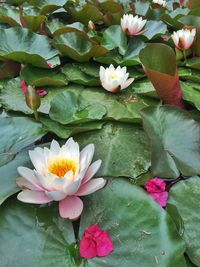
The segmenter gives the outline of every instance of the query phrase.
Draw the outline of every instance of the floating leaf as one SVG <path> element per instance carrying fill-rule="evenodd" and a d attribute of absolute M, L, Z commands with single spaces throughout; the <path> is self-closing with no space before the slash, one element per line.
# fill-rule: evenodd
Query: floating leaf
<path fill-rule="evenodd" d="M 4 29 L 0 29 L 0 59 L 3 58 L 9 59 L 15 61 L 22 63 L 29 63 L 35 66 L 44 68 L 48 68 L 47 60 L 52 58 L 58 54 L 57 50 L 51 48 L 47 37 L 34 33 L 28 29 L 15 27 L 14 28 Z M 9 42 L 9 47 L 8 45 Z"/>
<path fill-rule="evenodd" d="M 186 267 L 184 256 L 183 254 L 185 249 L 184 244 L 177 232 L 172 220 L 162 208 L 142 189 L 123 179 L 116 178 L 108 182 L 106 188 L 85 198 L 85 208 L 81 218 L 80 231 L 80 237 L 82 239 L 83 231 L 93 224 L 98 224 L 101 229 L 105 229 L 109 234 L 114 244 L 114 251 L 108 257 L 98 257 L 88 260 L 88 267 L 112 266 L 153 267 L 158 265 L 162 267 Z"/>
<path fill-rule="evenodd" d="M 65 77 L 62 73 L 58 73 L 58 71 L 53 69 L 43 69 L 37 68 L 33 66 L 29 65 L 26 65 L 21 71 L 20 76 L 25 80 L 27 84 L 36 86 L 40 87 L 45 86 L 62 86 L 67 85 L 68 82 L 67 81 Z"/>
<path fill-rule="evenodd" d="M 19 74 L 21 67 L 19 63 L 18 65 L 18 63 L 6 60 L 7 61 L 0 61 L 0 80 L 5 79 L 7 79 L 15 77 Z"/>
<path fill-rule="evenodd" d="M 141 51 L 139 56 L 144 68 L 145 73 L 154 86 L 159 96 L 165 103 L 175 105 L 183 108 L 184 106 L 182 99 L 182 94 L 178 74 L 176 63 L 176 57 L 173 49 L 168 46 L 163 44 L 151 44 L 143 49 Z"/>
<path fill-rule="evenodd" d="M 62 54 L 67 56 L 77 61 L 83 62 L 88 60 L 93 57 L 98 57 L 103 55 L 107 53 L 107 49 L 102 46 L 98 45 L 99 44 L 94 45 L 84 33 L 76 31 L 72 32 L 70 32 L 54 37 L 54 43 L 56 47 Z"/>
<path fill-rule="evenodd" d="M 58 267 L 71 266 L 77 266 L 71 252 L 70 245 L 75 242 L 72 223 L 70 221 L 59 218 L 57 207 L 53 206 L 44 206 L 25 204 L 18 201 L 13 198 L 7 201 L 0 207 L 0 215 L 1 219 L 0 224 L 0 239 L 4 241 L 0 243 L 1 263 L 1 267 L 14 266 L 26 267 L 28 262 L 31 267 L 47 267 L 52 265 L 52 264 Z"/>
<path fill-rule="evenodd" d="M 51 119 L 41 117 L 40 120 L 40 122 L 46 127 L 44 128 L 48 130 L 47 131 L 55 133 L 55 134 L 61 138 L 66 139 L 71 136 L 76 134 L 91 131 L 96 130 L 100 130 L 105 123 L 105 122 L 98 121 L 96 122 L 82 123 L 84 124 L 68 125 L 66 126 L 59 123 L 55 121 L 49 120 Z"/>
<path fill-rule="evenodd" d="M 198 241 L 200 237 L 199 230 L 200 224 L 200 220 L 199 216 L 200 212 L 199 204 L 200 198 L 200 177 L 192 177 L 187 180 L 181 181 L 176 184 L 171 188 L 169 196 L 169 203 L 175 205 L 179 213 L 183 220 L 184 224 L 184 229 L 183 238 L 186 244 L 186 252 L 190 259 L 195 265 L 200 266 L 200 246 Z M 171 215 L 173 219 L 173 214 L 171 214 Z"/>
<path fill-rule="evenodd" d="M 33 121 L 32 119 L 24 117 L 7 117 L 3 118 L 0 118 L 0 126 L 1 130 L 0 135 L 1 142 L 0 147 L 0 166 L 1 166 L 7 163 L 15 157 L 17 153 L 23 149 L 25 147 L 33 143 L 45 135 L 46 131 L 42 128 L 42 125 Z"/>
<path fill-rule="evenodd" d="M 152 160 L 152 171 L 154 175 L 159 177 L 176 178 L 180 176 L 181 174 L 185 176 L 192 176 L 200 173 L 200 151 L 199 147 L 200 137 L 200 124 L 196 121 L 193 118 L 189 113 L 172 106 L 159 106 L 157 107 L 150 107 L 142 110 L 144 128 L 151 142 Z"/>
<path fill-rule="evenodd" d="M 121 55 L 124 55 L 127 49 L 127 39 L 126 34 L 122 31 L 121 26 L 117 25 L 113 25 L 108 28 L 107 28 L 103 34 L 103 36 L 102 45 L 109 50 L 111 50 L 115 48 L 118 48 Z"/>
<path fill-rule="evenodd" d="M 162 34 L 165 34 L 167 30 L 167 28 L 166 23 L 165 25 L 162 21 L 158 21 L 151 20 L 147 21 L 147 22 L 145 26 L 146 31 L 142 34 L 150 40 L 157 37 Z"/>
<path fill-rule="evenodd" d="M 102 128 L 104 129 L 94 132 L 89 132 L 82 135 L 76 136 L 76 139 L 83 147 L 89 143 L 94 143 L 95 147 L 95 159 L 102 159 L 102 165 L 98 174 L 100 176 L 113 176 L 117 177 L 120 176 L 134 178 L 146 172 L 150 166 L 150 154 L 148 142 L 144 132 L 140 126 L 119 123 L 115 124 L 108 123 Z"/>

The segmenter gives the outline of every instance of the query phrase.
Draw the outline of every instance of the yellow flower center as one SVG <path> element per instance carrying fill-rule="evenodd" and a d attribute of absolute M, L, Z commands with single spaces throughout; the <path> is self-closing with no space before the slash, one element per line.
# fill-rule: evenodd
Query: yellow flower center
<path fill-rule="evenodd" d="M 120 76 L 115 73 L 116 72 L 111 72 L 110 75 L 111 79 L 116 79 Z"/>
<path fill-rule="evenodd" d="M 58 158 L 52 161 L 48 164 L 48 169 L 50 173 L 54 174 L 60 178 L 63 178 L 67 172 L 72 171 L 74 175 L 76 171 L 78 166 L 77 162 L 76 162 L 73 160 L 66 159 L 60 158 Z"/>

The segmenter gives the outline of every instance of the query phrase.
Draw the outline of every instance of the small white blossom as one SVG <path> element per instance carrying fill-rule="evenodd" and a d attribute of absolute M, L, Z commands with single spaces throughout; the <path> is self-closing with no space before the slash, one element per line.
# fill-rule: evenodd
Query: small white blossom
<path fill-rule="evenodd" d="M 188 30 L 190 29 L 181 29 L 183 30 L 179 30 L 173 33 L 172 38 L 176 47 L 182 50 L 186 50 L 190 48 L 192 45 L 194 41 L 196 33 L 196 29 Z"/>
<path fill-rule="evenodd" d="M 121 26 L 123 31 L 132 36 L 137 35 L 139 35 L 143 33 L 145 31 L 142 31 L 142 30 L 145 25 L 147 21 L 146 19 L 144 20 L 143 21 L 142 17 L 134 16 L 131 14 L 124 14 L 122 18 L 121 19 Z"/>

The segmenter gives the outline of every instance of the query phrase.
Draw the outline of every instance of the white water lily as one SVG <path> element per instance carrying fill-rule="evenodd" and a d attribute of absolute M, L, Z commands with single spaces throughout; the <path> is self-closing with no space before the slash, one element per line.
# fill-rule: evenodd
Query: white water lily
<path fill-rule="evenodd" d="M 166 7 L 167 4 L 165 0 L 153 0 L 153 3 L 163 7 Z"/>
<path fill-rule="evenodd" d="M 17 178 L 17 184 L 22 188 L 22 192 L 19 193 L 17 197 L 21 202 L 40 204 L 47 203 L 53 201 L 59 201 L 59 210 L 60 216 L 64 218 L 75 219 L 79 217 L 83 209 L 83 201 L 78 197 L 90 194 L 104 187 L 106 181 L 102 178 L 91 179 L 98 170 L 101 164 L 101 160 L 98 160 L 91 164 L 94 152 L 94 145 L 92 144 L 87 145 L 80 153 L 79 146 L 71 137 L 62 147 L 54 139 L 51 143 L 50 149 L 37 147 L 33 151 L 29 151 L 30 158 L 35 168 L 34 170 L 24 167 L 18 167 L 18 172 L 23 177 Z"/>
<path fill-rule="evenodd" d="M 116 93 L 128 87 L 134 80 L 134 78 L 129 78 L 128 80 L 129 74 L 128 72 L 127 74 L 127 69 L 126 67 L 122 67 L 122 68 L 119 66 L 115 69 L 113 65 L 111 64 L 108 68 L 100 67 L 100 71 L 99 74 L 101 83 L 104 89 L 113 93 Z"/>
<path fill-rule="evenodd" d="M 189 49 L 192 45 L 194 41 L 196 34 L 196 29 L 188 30 L 190 29 L 182 29 L 172 33 L 174 34 L 171 36 L 174 42 L 174 43 L 178 49 L 185 50 Z"/>
<path fill-rule="evenodd" d="M 123 31 L 127 33 L 127 34 L 131 36 L 138 35 L 142 34 L 144 31 L 142 31 L 142 30 L 145 25 L 147 21 L 145 18 L 143 21 L 142 17 L 134 16 L 131 14 L 124 14 L 122 18 L 121 19 L 121 27 Z"/>

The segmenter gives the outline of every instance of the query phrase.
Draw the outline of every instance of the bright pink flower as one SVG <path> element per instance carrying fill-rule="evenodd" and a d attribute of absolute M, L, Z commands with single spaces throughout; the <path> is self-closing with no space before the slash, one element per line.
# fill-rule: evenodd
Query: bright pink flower
<path fill-rule="evenodd" d="M 164 191 L 166 190 L 166 185 L 165 181 L 156 177 L 146 183 L 145 188 L 146 190 L 151 196 L 155 201 L 163 207 L 167 206 L 166 205 L 167 200 L 168 196 L 168 192 Z"/>
<path fill-rule="evenodd" d="M 39 89 L 35 91 L 42 97 L 46 95 L 47 95 L 47 91 L 43 89 Z M 25 94 L 27 90 L 27 86 L 24 80 L 21 81 L 21 86 L 23 90 L 23 91 Z"/>
<path fill-rule="evenodd" d="M 86 230 L 84 231 L 84 235 L 80 243 L 80 255 L 86 259 L 90 259 L 98 256 L 101 257 L 108 256 L 112 251 L 113 253 L 114 247 L 112 241 L 107 231 L 105 230 L 101 230 L 97 224 L 91 226 Z"/>

